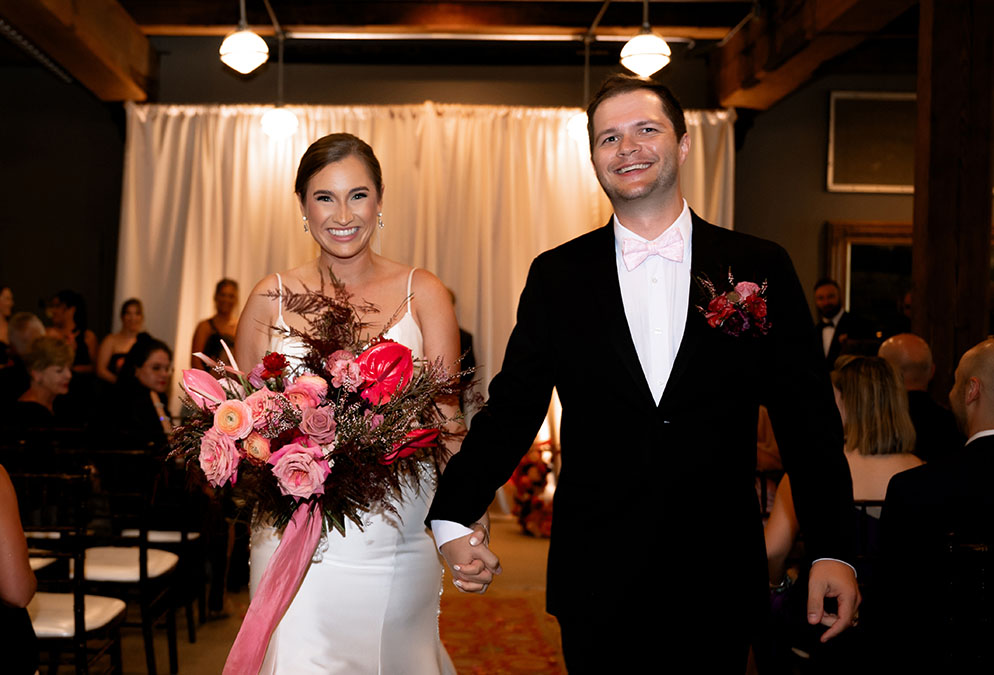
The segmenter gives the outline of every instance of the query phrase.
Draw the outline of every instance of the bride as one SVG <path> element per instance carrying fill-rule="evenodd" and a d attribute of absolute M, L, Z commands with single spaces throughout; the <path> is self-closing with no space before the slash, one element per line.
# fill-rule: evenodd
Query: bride
<path fill-rule="evenodd" d="M 419 488 L 407 487 L 395 499 L 397 514 L 381 511 L 366 514 L 364 530 L 346 520 L 346 536 L 328 528 L 293 600 L 272 635 L 260 673 L 403 673 L 433 675 L 456 672 L 439 638 L 438 621 L 442 571 L 436 549 L 423 524 L 434 490 L 434 480 L 428 479 Z M 365 315 L 370 337 L 380 333 L 410 348 L 414 356 L 456 364 L 460 336 L 447 288 L 432 274 L 382 257 L 371 250 L 370 241 L 376 228 L 383 228 L 381 209 L 383 189 L 380 165 L 369 145 L 352 135 L 337 132 L 315 141 L 301 158 L 295 184 L 304 226 L 320 247 L 318 258 L 291 270 L 264 277 L 253 290 L 238 323 L 235 358 L 242 364 L 257 364 L 268 351 L 282 352 L 292 363 L 302 355 L 303 345 L 285 334 L 288 328 L 308 329 L 301 316 L 284 310 L 280 292 L 319 289 L 330 268 L 357 302 L 369 301 L 379 310 Z M 266 566 L 280 540 L 273 527 L 256 524 L 252 530 L 250 589 L 254 595 Z M 386 325 L 399 307 L 402 311 L 392 325 Z"/>

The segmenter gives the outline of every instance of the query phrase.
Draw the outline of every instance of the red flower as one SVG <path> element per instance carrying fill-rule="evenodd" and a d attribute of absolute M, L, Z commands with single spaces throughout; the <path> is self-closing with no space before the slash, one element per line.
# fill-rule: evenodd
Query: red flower
<path fill-rule="evenodd" d="M 766 316 L 767 312 L 767 307 L 766 302 L 762 297 L 756 296 L 751 296 L 746 302 L 749 313 L 756 318 L 762 318 Z"/>
<path fill-rule="evenodd" d="M 289 367 L 289 363 L 285 356 L 277 352 L 273 352 L 263 357 L 262 363 L 265 370 L 262 374 L 263 379 L 267 379 L 279 376 L 285 368 Z"/>
<path fill-rule="evenodd" d="M 720 325 L 730 316 L 736 312 L 734 305 L 728 301 L 726 295 L 720 295 L 713 298 L 709 304 L 705 315 L 711 327 L 716 327 Z"/>
<path fill-rule="evenodd" d="M 390 464 L 399 458 L 403 458 L 411 455 L 421 449 L 429 448 L 435 445 L 440 433 L 438 429 L 417 429 L 407 433 L 405 440 L 394 444 L 392 450 L 381 457 L 379 461 L 383 464 Z"/>
<path fill-rule="evenodd" d="M 409 382 L 413 373 L 413 361 L 410 349 L 398 343 L 388 340 L 383 340 L 363 352 L 356 358 L 363 390 L 360 396 L 375 405 L 386 403 Z"/>

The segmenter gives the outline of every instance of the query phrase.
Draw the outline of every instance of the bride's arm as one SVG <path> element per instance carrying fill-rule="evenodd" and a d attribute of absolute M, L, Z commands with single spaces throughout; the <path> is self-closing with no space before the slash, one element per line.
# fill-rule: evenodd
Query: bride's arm
<path fill-rule="evenodd" d="M 425 360 L 432 361 L 439 357 L 450 373 L 458 373 L 459 367 L 456 363 L 459 357 L 459 330 L 452 302 L 448 291 L 438 278 L 426 270 L 419 269 L 413 274 L 412 293 L 413 312 L 422 332 L 425 356 Z M 456 395 L 438 403 L 447 417 L 455 417 L 459 412 L 459 401 Z M 465 431 L 465 425 L 460 422 L 451 425 L 447 430 L 458 433 Z M 457 440 L 448 444 L 449 452 L 453 454 L 460 448 Z"/>
<path fill-rule="evenodd" d="M 278 299 L 270 298 L 266 293 L 277 288 L 277 284 L 275 274 L 270 274 L 262 279 L 251 292 L 239 319 L 234 350 L 235 359 L 243 372 L 248 373 L 264 356 L 269 345 L 270 335 L 269 327 L 276 322 L 278 310 Z"/>

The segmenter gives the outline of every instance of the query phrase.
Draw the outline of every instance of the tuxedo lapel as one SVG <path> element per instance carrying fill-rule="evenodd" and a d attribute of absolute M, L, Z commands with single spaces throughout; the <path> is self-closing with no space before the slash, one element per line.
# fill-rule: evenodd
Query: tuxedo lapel
<path fill-rule="evenodd" d="M 609 340 L 623 363 L 628 374 L 640 390 L 640 395 L 654 405 L 654 400 L 636 351 L 625 312 L 618 275 L 613 224 L 613 220 L 600 230 L 603 234 L 597 238 L 590 272 L 593 289 L 592 298 L 595 307 L 604 308 L 604 321 Z"/>
<path fill-rule="evenodd" d="M 658 407 L 662 407 L 668 398 L 673 396 L 679 385 L 679 381 L 695 357 L 699 346 L 702 342 L 707 324 L 698 307 L 702 297 L 702 291 L 697 281 L 703 275 L 714 278 L 714 269 L 720 266 L 716 251 L 708 225 L 692 212 L 691 280 L 689 287 L 689 296 L 684 333 L 660 402 Z"/>

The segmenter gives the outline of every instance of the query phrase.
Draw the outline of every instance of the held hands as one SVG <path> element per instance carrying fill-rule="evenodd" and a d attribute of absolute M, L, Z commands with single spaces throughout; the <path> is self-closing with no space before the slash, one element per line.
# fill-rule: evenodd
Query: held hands
<path fill-rule="evenodd" d="M 474 523 L 472 533 L 445 543 L 439 549 L 452 570 L 455 586 L 464 592 L 485 593 L 494 576 L 502 571 L 498 557 L 488 549 L 489 533 L 485 523 L 486 517 L 481 521 Z"/>
<path fill-rule="evenodd" d="M 820 641 L 824 643 L 857 623 L 857 609 L 861 601 L 854 571 L 846 564 L 833 560 L 819 560 L 812 565 L 809 576 L 807 615 L 809 625 L 820 624 L 830 627 L 821 636 Z M 837 614 L 824 612 L 824 598 L 836 598 L 838 605 Z"/>

